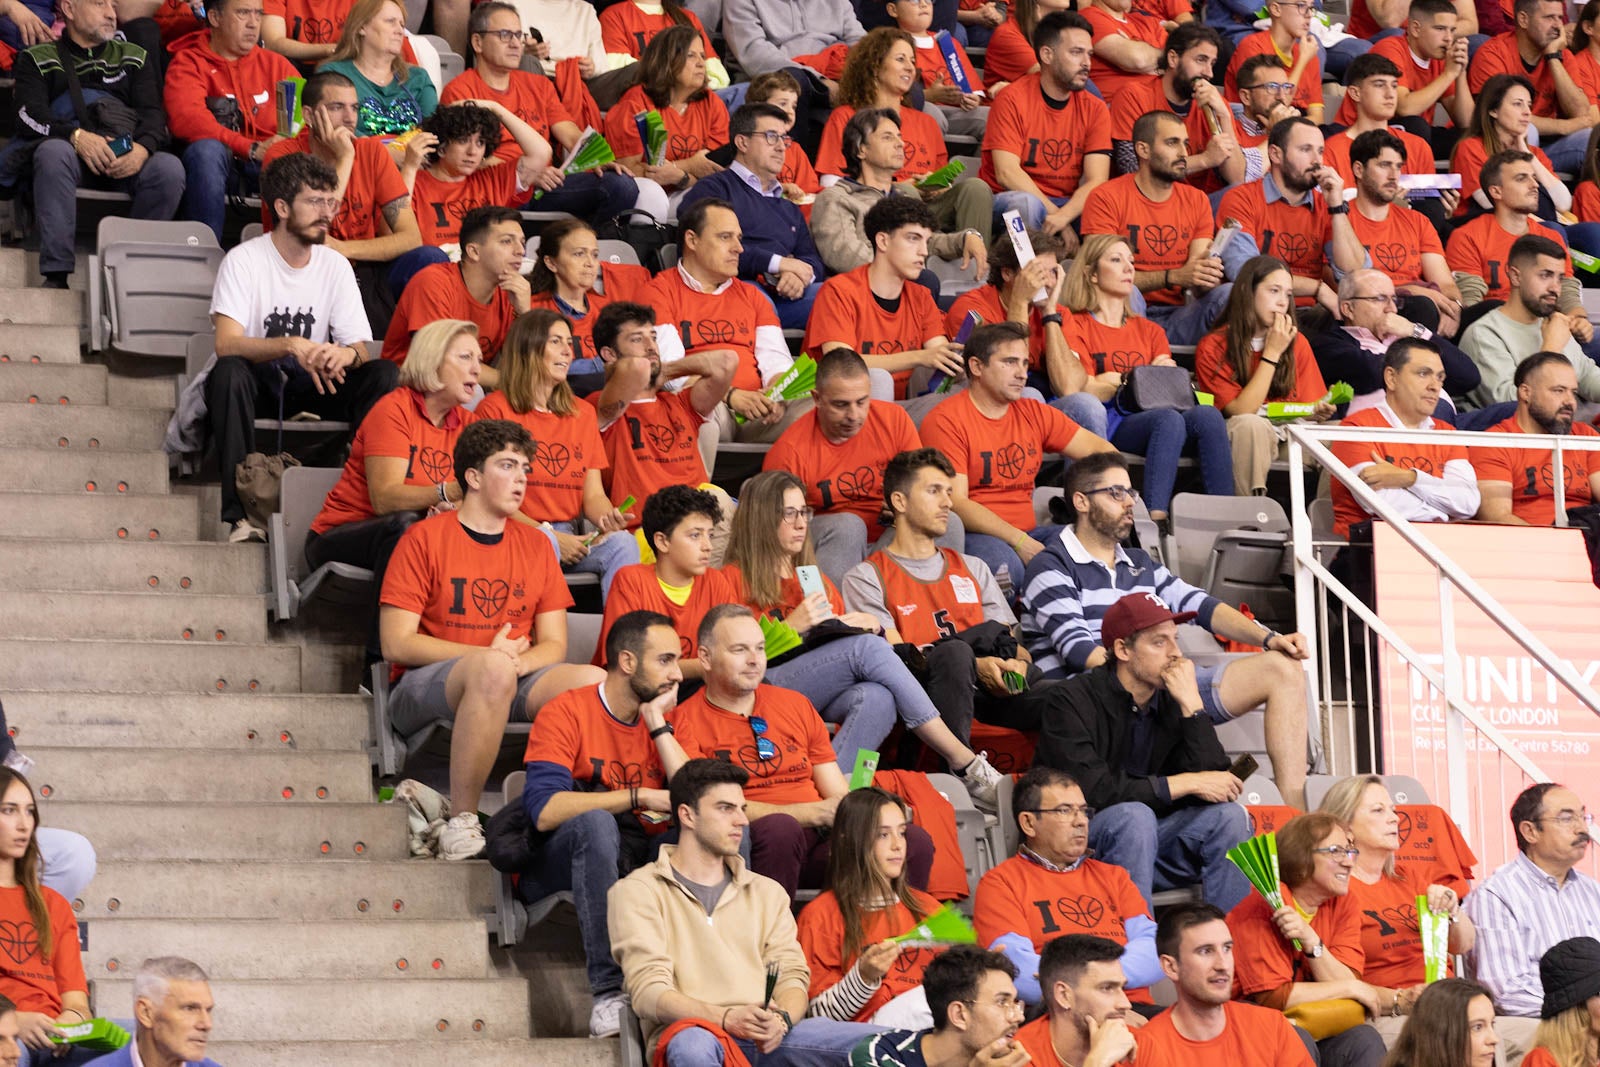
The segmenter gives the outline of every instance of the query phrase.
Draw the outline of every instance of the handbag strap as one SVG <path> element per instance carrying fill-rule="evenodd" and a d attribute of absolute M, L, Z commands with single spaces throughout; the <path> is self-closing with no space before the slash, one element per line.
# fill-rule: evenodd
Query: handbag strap
<path fill-rule="evenodd" d="M 87 109 L 80 81 L 75 68 L 75 63 L 70 53 L 67 42 L 68 33 L 64 31 L 56 41 L 57 52 L 63 67 L 78 124 L 82 127 L 87 115 Z"/>

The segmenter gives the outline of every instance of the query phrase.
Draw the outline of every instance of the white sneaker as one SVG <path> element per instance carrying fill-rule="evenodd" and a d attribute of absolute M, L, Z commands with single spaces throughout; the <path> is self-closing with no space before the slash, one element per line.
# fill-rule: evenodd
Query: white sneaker
<path fill-rule="evenodd" d="M 979 753 L 974 760 L 960 775 L 975 806 L 988 813 L 995 815 L 998 811 L 998 786 L 1002 776 L 988 761 L 985 753 Z"/>
<path fill-rule="evenodd" d="M 626 994 L 619 990 L 598 995 L 594 1000 L 589 1023 L 589 1033 L 592 1038 L 604 1038 L 618 1035 L 620 1031 L 622 1007 L 627 1003 Z"/>
<path fill-rule="evenodd" d="M 466 812 L 451 817 L 440 832 L 438 844 L 440 857 L 449 861 L 471 860 L 482 856 L 487 848 L 481 822 L 476 812 Z"/>
<path fill-rule="evenodd" d="M 230 530 L 227 539 L 229 543 L 265 543 L 267 539 L 267 533 L 251 523 L 248 517 L 237 521 Z"/>

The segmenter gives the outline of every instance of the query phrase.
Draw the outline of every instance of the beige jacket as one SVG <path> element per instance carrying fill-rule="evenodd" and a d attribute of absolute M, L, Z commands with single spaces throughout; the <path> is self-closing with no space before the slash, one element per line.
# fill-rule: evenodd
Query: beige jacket
<path fill-rule="evenodd" d="M 656 863 L 635 870 L 612 887 L 607 897 L 608 925 L 613 955 L 623 971 L 623 988 L 645 1030 L 647 1060 L 653 1058 L 656 1037 L 665 1025 L 656 1015 L 662 993 L 672 990 L 706 1003 L 725 1007 L 760 1002 L 765 989 L 767 963 L 780 965 L 777 993 L 794 986 L 803 996 L 809 992 L 810 970 L 800 945 L 788 895 L 777 882 L 749 871 L 738 856 L 726 861 L 734 877 L 709 917 L 697 899 L 674 878 L 671 862 L 676 846 L 664 846 Z"/>
<path fill-rule="evenodd" d="M 887 194 L 845 178 L 841 180 L 819 192 L 813 205 L 810 224 L 814 242 L 825 265 L 832 273 L 844 273 L 868 263 L 873 257 L 873 249 L 865 234 L 864 219 L 868 210 Z M 963 253 L 965 233 L 934 233 L 929 240 L 929 253 L 944 260 L 959 260 Z M 920 196 L 913 182 L 902 182 L 895 186 L 895 195 Z"/>

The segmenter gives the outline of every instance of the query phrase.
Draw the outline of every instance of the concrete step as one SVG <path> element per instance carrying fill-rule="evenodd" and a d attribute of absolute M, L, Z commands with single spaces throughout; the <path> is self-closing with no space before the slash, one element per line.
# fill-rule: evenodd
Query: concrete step
<path fill-rule="evenodd" d="M 192 749 L 127 749 L 116 753 L 116 774 L 107 774 L 106 752 L 82 748 L 29 747 L 28 753 L 40 766 L 31 777 L 41 796 L 82 803 L 119 799 L 148 802 L 273 801 L 284 803 L 367 802 L 373 800 L 370 764 L 364 752 L 269 751 L 259 752 Z"/>
<path fill-rule="evenodd" d="M 85 322 L 85 295 L 74 291 L 37 288 L 0 287 L 0 323 L 54 326 L 80 326 Z"/>
<path fill-rule="evenodd" d="M 24 288 L 42 279 L 34 272 L 30 271 L 30 260 L 27 252 L 20 248 L 0 248 L 0 285 L 9 288 Z"/>
<path fill-rule="evenodd" d="M 65 404 L 89 406 L 105 406 L 108 395 L 108 372 L 104 366 L 89 364 L 35 364 L 15 361 L 10 363 L 0 363 L 0 402 L 51 405 Z M 0 302 L 13 295 L 0 289 Z M 0 325 L 5 321 L 0 312 Z"/>
<path fill-rule="evenodd" d="M 350 919 L 333 921 L 134 919 L 111 918 L 90 922 L 83 964 L 90 978 L 113 977 L 153 956 L 176 955 L 200 961 L 213 980 L 232 980 L 375 979 L 422 984 L 439 977 L 483 978 L 490 975 L 487 926 L 481 918 L 444 920 L 383 921 Z"/>
<path fill-rule="evenodd" d="M 47 538 L 56 543 L 66 540 L 201 541 L 199 511 L 193 498 L 185 495 L 162 495 L 86 493 L 81 491 L 58 494 L 0 492 L 0 538 Z"/>
<path fill-rule="evenodd" d="M 302 692 L 301 648 L 290 645 L 251 645 L 223 643 L 57 640 L 0 638 L 0 689 L 41 687 L 114 692 L 212 691 L 223 692 Z"/>
<path fill-rule="evenodd" d="M 111 375 L 107 387 L 107 403 L 114 408 L 156 408 L 171 411 L 176 405 L 176 375 L 167 374 L 148 377 L 136 377 L 121 375 Z"/>
<path fill-rule="evenodd" d="M 112 546 L 96 541 L 60 541 L 53 539 L 16 539 L 7 541 L 0 559 L 0 588 L 66 591 L 157 593 L 177 597 L 189 594 L 224 595 L 262 595 L 268 591 L 267 556 L 264 546 L 210 542 L 148 541 L 133 527 L 126 543 Z"/>
<path fill-rule="evenodd" d="M 0 445 L 19 448 L 52 449 L 157 450 L 161 448 L 170 411 L 157 408 L 113 408 L 94 405 L 13 402 L 0 405 Z"/>
<path fill-rule="evenodd" d="M 33 746 L 103 749 L 156 748 L 242 749 L 255 751 L 306 750 L 365 750 L 369 699 L 360 695 L 229 693 L 100 693 L 81 691 L 12 690 L 3 694 L 7 718 L 18 744 L 30 752 Z"/>
<path fill-rule="evenodd" d="M 166 494 L 168 465 L 166 454 L 157 450 L 121 451 L 98 449 L 74 449 L 8 448 L 12 461 L 0 469 L 0 491 L 63 493 L 75 492 L 117 494 L 123 493 Z"/>
<path fill-rule="evenodd" d="M 314 861 L 224 862 L 119 861 L 101 862 L 78 910 L 79 919 L 232 919 L 354 922 L 359 919 L 399 923 L 413 920 L 454 919 L 488 913 L 493 907 L 496 873 L 485 863 L 446 863 L 425 859 L 386 861 L 322 859 Z"/>
<path fill-rule="evenodd" d="M 375 1035 L 417 1047 L 491 1046 L 487 1042 L 519 1041 L 524 1052 L 515 1059 L 477 1061 L 498 1064 L 544 1064 L 544 1060 L 529 1056 L 529 985 L 524 979 L 479 979 L 400 981 L 381 979 L 342 981 L 213 981 L 209 987 L 220 1009 L 227 1038 L 237 1042 L 367 1042 Z M 96 1013 L 115 1018 L 132 1018 L 132 976 L 135 960 L 123 972 L 128 978 L 114 981 L 96 978 L 93 991 Z M 306 1060 L 277 1062 L 340 1063 L 323 1051 Z"/>
<path fill-rule="evenodd" d="M 403 806 L 366 803 L 277 804 L 253 803 L 144 803 L 116 802 L 74 803 L 47 801 L 42 805 L 43 824 L 68 828 L 92 838 L 101 862 L 125 860 L 273 861 L 331 859 L 402 860 L 408 856 L 406 815 Z"/>
<path fill-rule="evenodd" d="M 82 361 L 79 329 L 71 326 L 55 326 L 0 324 L 0 362 L 63 364 L 76 364 Z"/>
<path fill-rule="evenodd" d="M 516 1041 L 479 1040 L 391 1042 L 246 1043 L 212 1040 L 208 1045 L 207 1056 L 230 1067 L 281 1067 L 322 1062 L 347 1067 L 482 1067 L 486 1065 L 532 1064 L 541 1067 L 621 1067 L 621 1044 L 615 1039 L 551 1038 Z M 221 1023 L 212 1034 L 227 1034 L 229 1027 Z"/>
<path fill-rule="evenodd" d="M 209 596 L 191 595 L 176 597 L 160 593 L 104 593 L 45 591 L 12 592 L 0 600 L 0 632 L 72 639 L 222 641 L 261 643 L 268 641 L 266 596 L 262 595 Z"/>

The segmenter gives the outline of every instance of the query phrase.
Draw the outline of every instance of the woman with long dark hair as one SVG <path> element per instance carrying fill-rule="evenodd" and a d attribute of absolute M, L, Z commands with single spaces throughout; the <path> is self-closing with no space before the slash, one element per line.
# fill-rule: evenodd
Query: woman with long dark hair
<path fill-rule="evenodd" d="M 1492 1067 L 1499 1039 L 1494 1028 L 1494 1004 L 1487 990 L 1476 982 L 1458 978 L 1447 978 L 1429 985 L 1419 997 L 1393 1048 L 1383 1062 L 1383 1067 Z"/>
<path fill-rule="evenodd" d="M 865 633 L 838 637 L 767 667 L 770 682 L 805 694 L 825 720 L 839 724 L 832 743 L 841 768 L 853 768 L 858 749 L 879 750 L 897 721 L 947 762 L 952 772 L 966 779 L 970 791 L 988 806 L 998 775 L 983 756 L 976 754 L 951 731 L 919 682 L 881 636 L 878 620 L 867 612 L 846 613 L 842 597 L 832 581 L 817 571 L 822 590 L 806 593 L 798 569 L 816 566 L 805 484 L 788 471 L 766 471 L 745 483 L 733 520 L 723 572 L 751 611 L 785 621 L 804 638 L 839 624 Z"/>
<path fill-rule="evenodd" d="M 697 15 L 674 0 L 621 0 L 601 10 L 599 17 L 604 47 L 614 63 L 622 64 L 622 56 L 638 61 L 649 43 L 660 31 L 676 26 L 688 26 L 699 34 L 704 47 L 709 84 L 712 89 L 726 88 L 730 83 L 729 74 L 717 55 L 710 39 Z"/>
<path fill-rule="evenodd" d="M 900 797 L 873 786 L 846 793 L 835 813 L 825 890 L 803 909 L 798 919 L 798 938 L 811 969 L 811 1002 L 807 1014 L 843 1021 L 868 1022 L 894 1000 L 894 1026 L 917 1029 L 931 1025 L 931 1016 L 924 997 L 918 1004 L 923 969 L 936 954 L 935 950 L 902 946 L 890 939 L 908 932 L 940 906 L 936 899 L 911 887 L 907 872 L 909 812 Z"/>
<path fill-rule="evenodd" d="M 1539 216 L 1545 219 L 1553 219 L 1556 213 L 1570 210 L 1572 194 L 1555 175 L 1552 163 L 1543 150 L 1527 143 L 1533 115 L 1533 84 L 1523 75 L 1496 74 L 1486 82 L 1477 96 L 1472 128 L 1460 138 L 1451 156 L 1451 171 L 1462 176 L 1461 200 L 1456 212 L 1457 217 L 1467 214 L 1470 200 L 1479 189 L 1480 170 L 1489 158 L 1502 151 L 1520 151 L 1533 155 L 1535 171 L 1541 190 Z"/>
<path fill-rule="evenodd" d="M 720 97 L 709 91 L 705 46 L 699 32 L 687 25 L 676 25 L 658 32 L 644 49 L 640 62 L 640 83 L 627 91 L 607 114 L 604 130 L 621 163 L 637 176 L 650 178 L 670 191 L 681 192 L 696 180 L 722 168 L 709 159 L 709 152 L 729 143 L 728 112 Z M 634 118 L 640 112 L 658 112 L 668 134 L 664 157 L 659 164 L 649 161 Z"/>
<path fill-rule="evenodd" d="M 1291 275 L 1285 263 L 1275 257 L 1257 256 L 1242 265 L 1217 328 L 1201 340 L 1196 352 L 1196 377 L 1199 390 L 1213 394 L 1215 407 L 1226 417 L 1236 495 L 1263 495 L 1271 463 L 1278 457 L 1280 439 L 1278 431 L 1261 413 L 1268 402 L 1295 402 L 1315 405 L 1310 418 L 1320 423 L 1334 416 L 1335 408 L 1323 400 L 1327 392 L 1310 345 L 1297 327 Z"/>
<path fill-rule="evenodd" d="M 640 561 L 637 540 L 626 533 L 627 517 L 618 512 L 605 493 L 601 473 L 607 464 L 594 406 L 577 400 L 567 382 L 573 353 L 571 328 L 561 314 L 537 307 L 521 315 L 509 330 L 499 358 L 501 373 L 500 389 L 478 405 L 477 418 L 513 420 L 527 428 L 537 444 L 518 518 L 539 526 L 551 540 L 564 571 L 598 575 L 604 600 L 617 569 Z M 575 530 L 578 519 L 587 519 L 598 535 L 586 538 Z"/>
<path fill-rule="evenodd" d="M 565 318 L 571 330 L 573 349 L 569 376 L 603 373 L 605 365 L 593 343 L 593 328 L 600 311 L 613 299 L 595 287 L 601 283 L 602 267 L 597 236 L 593 228 L 583 220 L 569 217 L 558 220 L 544 227 L 540 234 L 535 263 L 529 277 L 531 308 L 547 309 Z"/>

